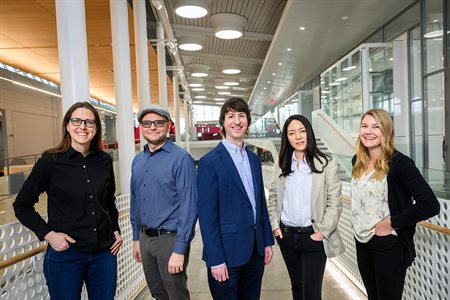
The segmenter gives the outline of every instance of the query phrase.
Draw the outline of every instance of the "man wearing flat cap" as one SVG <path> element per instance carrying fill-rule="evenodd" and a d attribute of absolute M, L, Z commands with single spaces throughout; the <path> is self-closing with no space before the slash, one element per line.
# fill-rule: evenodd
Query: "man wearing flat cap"
<path fill-rule="evenodd" d="M 170 115 L 168 110 L 158 105 L 151 105 L 141 110 L 138 115 L 140 130 L 147 143 L 144 148 L 134 159 L 132 165 L 130 218 L 133 230 L 133 249 L 132 253 L 135 260 L 142 263 L 147 284 L 153 297 L 157 299 L 190 299 L 187 283 L 186 269 L 188 262 L 190 243 L 194 235 L 197 213 L 196 209 L 197 197 L 195 164 L 193 159 L 187 152 L 176 145 L 167 136 L 169 129 Z"/>

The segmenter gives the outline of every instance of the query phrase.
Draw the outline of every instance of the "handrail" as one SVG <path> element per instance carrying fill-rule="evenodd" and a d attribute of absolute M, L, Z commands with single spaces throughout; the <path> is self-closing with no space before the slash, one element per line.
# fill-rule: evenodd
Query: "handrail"
<path fill-rule="evenodd" d="M 315 115 L 319 117 L 328 124 L 330 128 L 332 128 L 335 133 L 341 137 L 341 141 L 342 139 L 347 145 L 348 146 L 353 149 L 356 146 L 352 144 L 351 144 L 344 135 L 342 135 L 339 131 L 335 129 L 334 124 L 333 124 L 328 120 L 321 114 L 318 113 Z"/>
<path fill-rule="evenodd" d="M 18 263 L 22 261 L 32 257 L 40 253 L 44 252 L 47 248 L 47 244 L 43 244 L 38 247 L 17 255 L 13 257 L 7 259 L 0 262 L 0 271 L 8 267 Z"/>
<path fill-rule="evenodd" d="M 417 224 L 424 227 L 425 227 L 443 234 L 450 235 L 450 230 L 449 228 L 434 224 L 430 223 L 426 221 L 422 221 Z M 350 203 L 351 201 L 351 197 L 347 195 L 343 195 L 342 198 L 345 202 Z"/>
<path fill-rule="evenodd" d="M 47 244 L 43 244 L 43 245 L 12 257 L 0 262 L 0 271 L 12 265 L 16 264 L 33 256 L 43 252 L 47 249 Z M 129 213 L 127 212 L 125 213 L 121 213 L 119 217 L 119 221 L 122 219 L 129 217 Z"/>

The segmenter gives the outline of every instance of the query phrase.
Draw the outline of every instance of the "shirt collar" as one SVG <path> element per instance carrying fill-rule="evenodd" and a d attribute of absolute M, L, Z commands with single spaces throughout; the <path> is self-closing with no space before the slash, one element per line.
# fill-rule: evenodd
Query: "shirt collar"
<path fill-rule="evenodd" d="M 301 164 L 297 167 L 297 164 L 298 160 L 295 155 L 295 152 L 293 152 L 292 159 L 292 169 L 295 170 L 297 169 L 302 170 L 310 170 L 310 168 L 306 160 L 305 154 L 304 156 Z"/>
<path fill-rule="evenodd" d="M 77 151 L 71 146 L 70 146 L 68 150 L 67 149 L 66 153 L 68 157 L 72 157 L 77 155 L 79 155 L 77 154 L 82 155 L 81 153 Z M 87 156 L 85 157 L 92 155 L 94 155 L 99 151 L 95 150 L 90 150 Z"/>
<path fill-rule="evenodd" d="M 242 147 L 238 147 L 238 146 L 232 143 L 225 139 L 222 139 L 222 144 L 224 145 L 228 152 L 232 153 L 230 154 L 235 154 L 239 152 L 243 153 L 242 152 L 246 149 L 246 144 L 247 143 L 243 142 Z"/>
<path fill-rule="evenodd" d="M 144 152 L 150 155 L 153 155 L 162 150 L 163 150 L 170 153 L 172 149 L 174 144 L 170 138 L 167 138 L 167 139 L 163 146 L 156 150 L 157 151 L 151 152 L 150 153 L 148 142 L 144 147 Z"/>

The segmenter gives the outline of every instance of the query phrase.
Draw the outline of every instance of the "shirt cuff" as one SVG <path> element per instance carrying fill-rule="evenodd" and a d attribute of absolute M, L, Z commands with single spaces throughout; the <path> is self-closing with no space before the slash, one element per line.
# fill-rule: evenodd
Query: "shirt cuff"
<path fill-rule="evenodd" d="M 135 241 L 139 240 L 140 228 L 140 227 L 138 224 L 137 226 L 133 226 L 133 241 Z"/>
<path fill-rule="evenodd" d="M 218 265 L 212 266 L 211 265 L 211 269 L 214 269 L 225 265 L 227 263 L 223 263 Z"/>
<path fill-rule="evenodd" d="M 183 254 L 183 256 L 186 252 L 188 244 L 177 241 L 176 240 L 173 252 L 177 253 L 178 254 Z"/>

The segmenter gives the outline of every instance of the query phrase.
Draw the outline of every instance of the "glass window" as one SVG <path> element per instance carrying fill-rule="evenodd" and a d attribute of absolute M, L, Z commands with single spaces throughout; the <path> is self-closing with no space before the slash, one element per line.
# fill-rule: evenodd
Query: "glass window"
<path fill-rule="evenodd" d="M 426 77 L 424 81 L 424 97 L 427 104 L 427 131 L 428 144 L 427 142 L 428 150 L 428 169 L 445 170 L 445 165 L 443 157 L 443 142 L 445 134 L 445 123 L 444 88 L 444 76 L 442 72 Z"/>
<path fill-rule="evenodd" d="M 384 30 L 385 36 L 385 41 L 391 41 L 399 35 L 416 25 L 420 23 L 420 5 L 416 4 L 398 17 L 397 17 L 391 22 L 386 25 Z"/>
<path fill-rule="evenodd" d="M 422 89 L 421 66 L 421 46 L 420 29 L 421 28 L 417 27 L 410 31 L 409 36 L 410 34 L 409 44 L 410 66 L 410 87 L 411 101 L 421 99 L 422 95 Z"/>
<path fill-rule="evenodd" d="M 211 121 L 216 122 L 219 120 L 220 112 L 220 107 L 218 106 L 206 105 L 193 105 L 194 109 L 194 111 L 193 118 L 195 123 L 202 122 L 209 122 Z"/>
<path fill-rule="evenodd" d="M 423 125 L 422 121 L 423 115 L 422 101 L 418 100 L 411 103 L 411 121 L 412 129 L 411 127 L 412 137 L 412 143 L 411 148 L 412 158 L 415 162 L 417 167 L 422 168 L 424 167 L 423 160 Z"/>
<path fill-rule="evenodd" d="M 424 34 L 424 68 L 426 74 L 442 69 L 444 57 L 443 56 L 443 0 L 426 0 L 425 2 L 423 30 Z"/>

